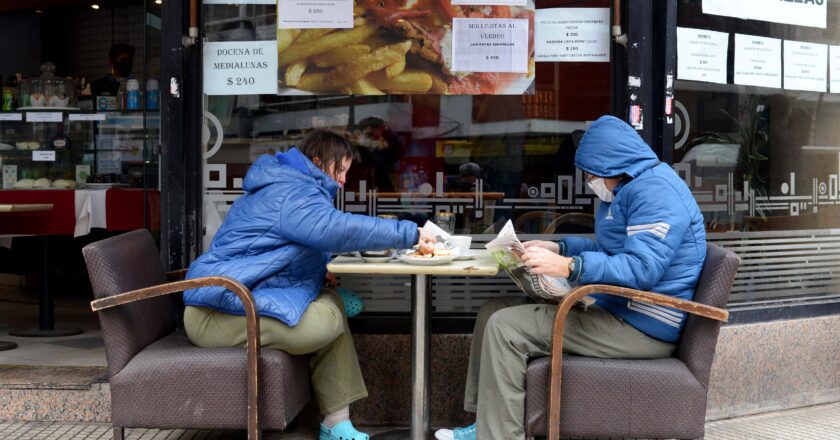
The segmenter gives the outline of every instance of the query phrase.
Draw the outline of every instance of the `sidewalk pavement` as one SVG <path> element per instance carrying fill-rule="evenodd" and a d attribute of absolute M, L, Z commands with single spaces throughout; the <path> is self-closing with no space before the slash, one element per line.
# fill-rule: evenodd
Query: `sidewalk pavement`
<path fill-rule="evenodd" d="M 840 402 L 829 404 L 710 422 L 706 424 L 706 440 L 817 440 L 840 439 Z M 106 440 L 112 438 L 110 425 L 93 423 L 4 422 L 0 422 L 0 439 L 9 440 Z M 245 432 L 164 430 L 131 429 L 126 431 L 126 440 L 237 440 L 246 438 Z M 302 427 L 296 427 L 285 433 L 270 433 L 264 436 L 265 440 L 304 440 L 317 439 L 317 435 Z M 382 432 L 382 428 L 367 430 L 371 433 Z"/>

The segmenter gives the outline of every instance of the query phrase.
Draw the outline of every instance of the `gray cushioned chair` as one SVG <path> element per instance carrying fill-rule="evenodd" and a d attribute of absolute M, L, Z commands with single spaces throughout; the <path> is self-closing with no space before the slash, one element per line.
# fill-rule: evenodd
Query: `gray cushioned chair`
<path fill-rule="evenodd" d="M 91 303 L 94 311 L 98 311 L 106 349 L 111 391 L 111 417 L 115 439 L 123 439 L 123 428 L 247 429 L 249 440 L 260 438 L 261 429 L 284 430 L 310 398 L 308 359 L 302 356 L 292 356 L 279 350 L 259 349 L 259 327 L 253 299 L 248 289 L 233 279 L 221 277 L 209 277 L 183 281 L 184 270 L 166 274 L 163 270 L 157 248 L 148 230 L 137 230 L 85 246 L 83 252 L 96 300 Z M 248 348 L 199 348 L 191 344 L 185 333 L 176 330 L 178 301 L 170 294 L 196 287 L 210 285 L 225 286 L 236 294 L 245 304 L 248 336 Z"/>
<path fill-rule="evenodd" d="M 548 436 L 549 440 L 556 440 L 561 437 L 584 438 L 703 438 L 708 384 L 721 322 L 728 319 L 728 313 L 724 310 L 740 260 L 733 252 L 708 243 L 706 258 L 693 301 L 681 301 L 664 295 L 605 285 L 582 286 L 572 292 L 559 303 L 554 330 L 552 356 L 536 359 L 529 363 L 526 384 L 526 433 L 529 438 Z M 578 299 L 590 293 L 607 293 L 680 309 L 689 313 L 677 350 L 671 358 L 648 360 L 605 359 L 561 355 L 563 328 L 568 311 Z"/>

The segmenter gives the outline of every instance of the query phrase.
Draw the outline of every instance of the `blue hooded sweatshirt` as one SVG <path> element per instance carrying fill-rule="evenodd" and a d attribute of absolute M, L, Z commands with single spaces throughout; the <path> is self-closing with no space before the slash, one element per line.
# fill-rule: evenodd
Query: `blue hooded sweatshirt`
<path fill-rule="evenodd" d="M 417 225 L 412 222 L 381 219 L 341 212 L 332 203 L 339 185 L 295 148 L 285 153 L 261 156 L 247 172 L 243 187 L 245 193 L 235 202 L 222 226 L 215 235 L 209 250 L 192 263 L 187 275 L 188 279 L 206 276 L 226 276 L 238 280 L 252 291 L 259 314 L 277 319 L 291 326 L 295 326 L 308 306 L 318 295 L 324 282 L 326 267 L 333 253 L 394 248 L 409 248 L 418 241 Z M 186 305 L 208 307 L 230 314 L 245 315 L 242 303 L 232 292 L 220 287 L 206 287 L 187 291 L 183 295 Z"/>
<path fill-rule="evenodd" d="M 595 241 L 580 237 L 565 237 L 560 243 L 562 255 L 577 257 L 577 266 L 571 278 L 581 284 L 610 284 L 669 295 L 691 301 L 705 259 L 706 243 L 703 217 L 688 187 L 672 168 L 660 162 L 655 154 L 628 124 L 612 116 L 598 118 L 586 132 L 576 153 L 575 163 L 578 168 L 592 175 L 609 178 L 622 176 L 623 182 L 613 190 L 614 198 L 611 203 L 601 202 L 595 215 Z M 599 305 L 651 337 L 668 342 L 678 341 L 684 324 L 685 313 L 674 309 L 607 295 L 593 295 Z"/>

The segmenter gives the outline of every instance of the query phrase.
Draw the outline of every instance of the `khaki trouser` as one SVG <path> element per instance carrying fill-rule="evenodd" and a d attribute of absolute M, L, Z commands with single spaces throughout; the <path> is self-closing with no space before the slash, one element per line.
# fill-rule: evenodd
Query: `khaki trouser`
<path fill-rule="evenodd" d="M 307 308 L 297 326 L 290 327 L 278 320 L 268 317 L 260 317 L 260 340 L 262 346 L 282 350 L 293 355 L 313 354 L 309 363 L 315 398 L 322 414 L 328 414 L 348 406 L 352 402 L 368 396 L 361 372 L 342 302 L 333 290 L 325 288 Z M 247 345 L 245 316 L 234 315 L 200 307 L 187 307 L 185 313 L 185 328 L 190 339 L 196 345 L 202 347 L 226 347 Z"/>
<path fill-rule="evenodd" d="M 484 440 L 516 440 L 525 438 L 524 422 L 525 414 L 525 383 L 528 360 L 550 354 L 556 305 L 531 304 L 523 297 L 505 297 L 490 300 L 481 307 L 476 322 L 468 369 L 464 407 L 466 411 L 476 412 L 477 438 Z M 651 338 L 598 306 L 591 306 L 586 310 L 576 307 L 569 312 L 564 333 L 564 352 L 584 356 L 606 358 L 631 358 L 640 359 L 669 357 L 676 345 Z"/>

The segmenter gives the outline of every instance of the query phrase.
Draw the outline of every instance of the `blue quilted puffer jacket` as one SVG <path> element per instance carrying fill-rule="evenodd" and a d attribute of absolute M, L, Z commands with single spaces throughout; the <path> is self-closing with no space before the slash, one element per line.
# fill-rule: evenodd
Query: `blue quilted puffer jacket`
<path fill-rule="evenodd" d="M 672 168 L 660 162 L 655 154 L 628 124 L 612 116 L 603 116 L 593 123 L 582 139 L 575 157 L 576 167 L 593 175 L 604 177 L 624 177 L 624 182 L 614 189 L 614 200 L 610 203 L 601 202 L 595 214 L 595 241 L 580 237 L 566 237 L 560 242 L 562 255 L 579 257 L 573 278 L 581 284 L 610 284 L 665 294 L 691 301 L 705 259 L 706 243 L 703 217 L 688 187 Z M 594 295 L 599 305 L 651 337 L 668 342 L 677 342 L 684 325 L 685 313 L 674 309 L 607 295 Z"/>
<path fill-rule="evenodd" d="M 209 250 L 192 263 L 187 274 L 188 279 L 206 276 L 228 276 L 241 282 L 252 291 L 260 315 L 278 319 L 290 326 L 295 326 L 308 306 L 318 295 L 324 282 L 326 267 L 333 253 L 394 248 L 409 248 L 419 240 L 417 226 L 413 222 L 382 219 L 340 212 L 332 203 L 339 185 L 295 148 L 285 153 L 261 156 L 248 171 L 243 186 L 245 193 L 235 202 L 222 226 L 215 235 Z M 231 292 L 221 287 L 205 287 L 184 292 L 186 305 L 208 307 L 231 314 L 245 315 L 241 301 Z"/>

